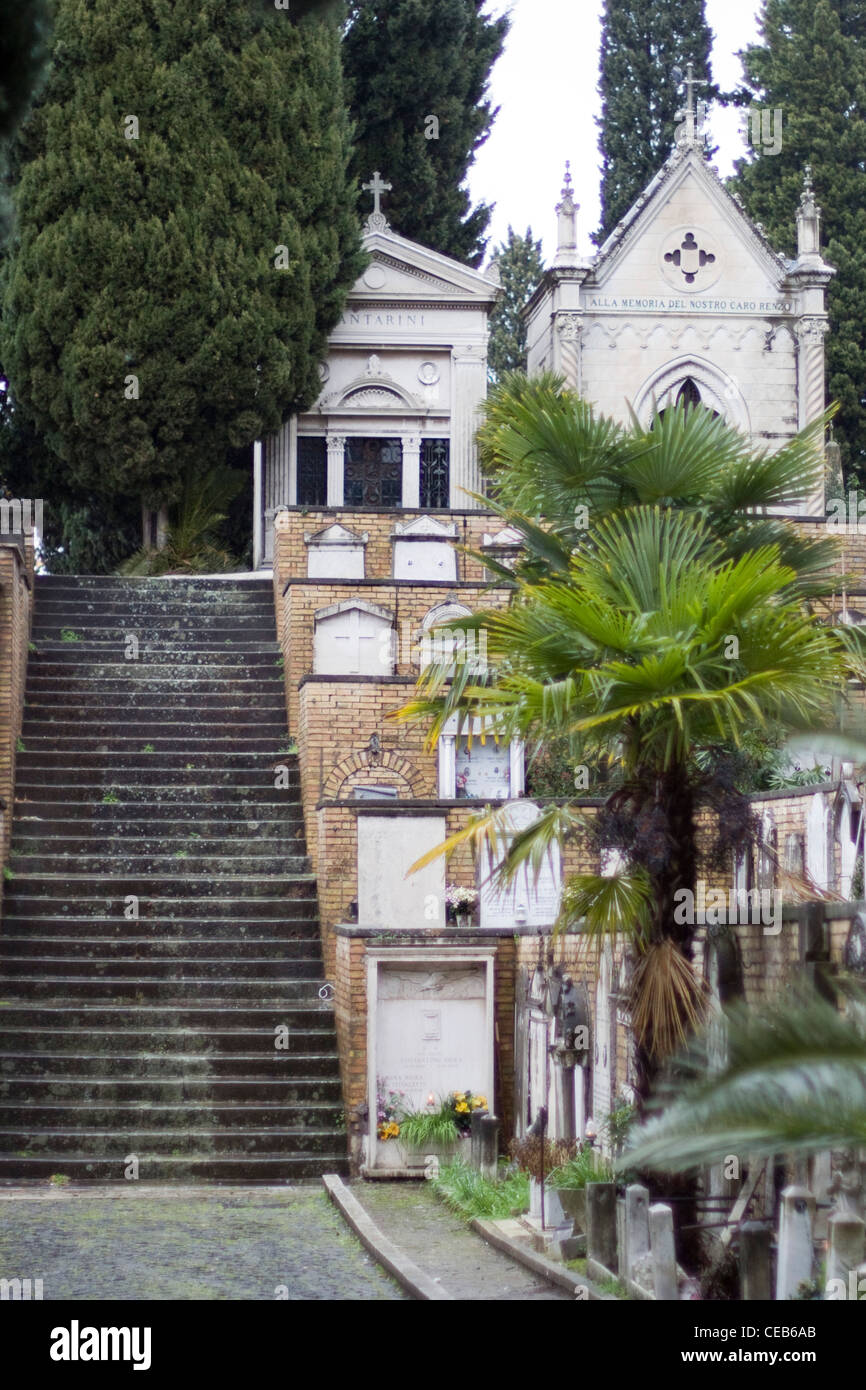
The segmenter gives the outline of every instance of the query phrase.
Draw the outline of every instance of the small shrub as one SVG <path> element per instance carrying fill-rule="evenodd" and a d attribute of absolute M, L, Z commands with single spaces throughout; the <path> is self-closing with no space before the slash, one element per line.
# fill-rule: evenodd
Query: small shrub
<path fill-rule="evenodd" d="M 78 642 L 82 640 L 80 634 L 68 627 L 64 627 L 61 631 L 61 642 Z"/>
<path fill-rule="evenodd" d="M 521 1139 L 513 1139 L 509 1145 L 509 1155 L 517 1164 L 519 1168 L 537 1181 L 541 1180 L 543 1170 L 545 1180 L 552 1171 L 575 1157 L 578 1151 L 577 1141 L 556 1140 L 548 1138 L 544 1138 L 543 1161 L 542 1165 L 542 1142 L 540 1136 L 528 1135 Z"/>
<path fill-rule="evenodd" d="M 575 1156 L 549 1172 L 548 1180 L 551 1187 L 562 1190 L 582 1190 L 588 1182 L 612 1181 L 614 1175 L 611 1166 L 587 1146 L 579 1151 Z"/>
<path fill-rule="evenodd" d="M 56 1186 L 63 1186 L 67 1185 L 71 1182 L 71 1178 L 67 1175 L 63 1174 L 52 1174 L 48 1180 L 49 1184 Z"/>

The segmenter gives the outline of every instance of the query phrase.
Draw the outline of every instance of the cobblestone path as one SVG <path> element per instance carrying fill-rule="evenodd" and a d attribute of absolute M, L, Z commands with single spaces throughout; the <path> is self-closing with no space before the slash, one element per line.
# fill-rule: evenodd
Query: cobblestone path
<path fill-rule="evenodd" d="M 381 1231 L 426 1273 L 439 1281 L 444 1289 L 460 1300 L 573 1301 L 572 1294 L 545 1281 L 488 1244 L 437 1198 L 426 1183 L 406 1181 L 390 1182 L 354 1182 L 352 1191 Z"/>
<path fill-rule="evenodd" d="M 408 1298 L 397 1284 L 378 1267 L 349 1230 L 320 1187 L 270 1188 L 119 1188 L 54 1192 L 20 1186 L 0 1187 L 0 1278 L 42 1278 L 44 1300 L 275 1300 L 394 1300 Z"/>

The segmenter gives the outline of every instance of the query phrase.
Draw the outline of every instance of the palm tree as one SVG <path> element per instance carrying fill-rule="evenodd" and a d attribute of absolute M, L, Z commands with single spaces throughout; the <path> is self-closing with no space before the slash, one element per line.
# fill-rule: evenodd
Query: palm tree
<path fill-rule="evenodd" d="M 504 811 L 486 811 L 442 848 L 447 854 L 463 841 L 488 848 L 505 881 L 527 863 L 538 869 L 551 844 L 587 831 L 620 849 L 624 863 L 613 876 L 577 875 L 565 886 L 560 926 L 583 921 L 588 933 L 624 932 L 637 952 L 631 1015 L 642 1058 L 642 1093 L 661 1059 L 681 1044 L 700 1019 L 704 994 L 691 965 L 695 924 L 677 910 L 683 890 L 695 891 L 698 867 L 697 820 L 702 807 L 736 799 L 737 788 L 716 772 L 727 752 L 781 727 L 831 722 L 856 655 L 852 629 L 837 631 L 817 621 L 808 604 L 840 581 L 827 573 L 836 551 L 827 541 L 804 541 L 783 519 L 744 510 L 810 494 L 817 473 L 814 429 L 770 457 L 752 452 L 746 441 L 705 410 L 669 409 L 650 432 L 601 419 L 554 381 L 515 379 L 494 396 L 482 437 L 482 451 L 502 515 L 526 538 L 526 557 L 514 573 L 503 571 L 514 591 L 509 607 L 481 612 L 459 624 L 486 631 L 487 668 L 470 656 L 428 667 L 401 718 L 429 720 L 431 745 L 453 713 L 471 730 L 474 720 L 499 737 L 538 743 L 561 740 L 572 764 L 612 770 L 603 805 L 592 823 L 574 804 L 551 804 L 536 823 L 509 841 Z M 734 833 L 715 847 L 720 854 L 742 846 L 749 829 L 748 799 L 740 797 Z"/>
<path fill-rule="evenodd" d="M 620 1165 L 681 1173 L 737 1153 L 766 1157 L 782 1153 L 794 1158 L 830 1149 L 844 1149 L 866 1144 L 866 1032 L 863 1021 L 864 997 L 855 995 L 845 1015 L 817 994 L 774 1001 L 757 1013 L 737 1004 L 727 1012 L 727 1060 L 723 1069 L 710 1071 L 695 1058 L 692 1078 L 681 1086 L 674 1102 L 632 1134 L 632 1144 Z"/>

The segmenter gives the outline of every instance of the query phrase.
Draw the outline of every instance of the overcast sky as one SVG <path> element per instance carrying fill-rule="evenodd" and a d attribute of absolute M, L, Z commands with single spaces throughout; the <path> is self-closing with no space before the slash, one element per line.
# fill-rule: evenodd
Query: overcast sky
<path fill-rule="evenodd" d="M 555 246 L 555 207 L 562 184 L 565 161 L 570 158 L 577 200 L 580 204 L 579 231 L 582 248 L 591 251 L 590 235 L 599 222 L 599 169 L 598 134 L 594 119 L 601 109 L 597 89 L 602 0 L 491 0 L 489 11 L 495 15 L 511 9 L 512 25 L 504 53 L 493 70 L 491 85 L 492 104 L 501 108 L 491 135 L 470 172 L 469 182 L 473 203 L 483 199 L 496 204 L 491 230 L 491 247 L 505 239 L 509 223 L 522 234 L 530 224 L 535 236 L 543 238 L 546 259 L 551 259 Z M 713 76 L 722 88 L 732 89 L 743 75 L 735 52 L 757 38 L 758 0 L 706 0 L 707 17 L 714 34 Z M 744 152 L 736 111 L 714 111 L 710 123 L 714 143 L 720 146 L 715 161 L 723 177 L 731 172 L 733 161 Z"/>

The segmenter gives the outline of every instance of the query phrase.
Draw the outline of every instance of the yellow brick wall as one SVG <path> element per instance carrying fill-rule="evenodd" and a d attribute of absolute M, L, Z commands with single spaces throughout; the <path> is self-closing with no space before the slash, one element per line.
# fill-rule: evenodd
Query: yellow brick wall
<path fill-rule="evenodd" d="M 0 545 L 0 796 L 5 803 L 0 834 L 0 863 L 5 866 L 9 849 L 14 803 L 14 785 L 17 743 L 21 732 L 28 652 L 32 619 L 33 579 L 33 551 L 32 537 L 27 540 L 24 557 L 15 545 Z M 4 880 L 0 875 L 0 902 Z"/>

